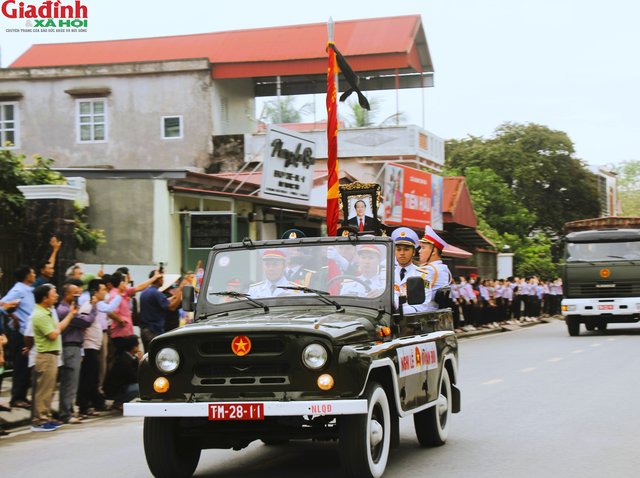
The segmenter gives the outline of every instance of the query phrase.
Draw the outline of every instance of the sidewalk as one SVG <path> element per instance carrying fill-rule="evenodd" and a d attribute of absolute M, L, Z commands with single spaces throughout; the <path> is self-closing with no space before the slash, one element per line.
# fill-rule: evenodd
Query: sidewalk
<path fill-rule="evenodd" d="M 456 333 L 457 339 L 465 339 L 485 335 L 507 332 L 545 323 L 550 323 L 565 319 L 559 316 L 548 318 L 541 318 L 534 322 L 526 322 L 516 325 L 504 325 L 494 328 L 483 328 L 473 331 L 464 331 Z M 8 412 L 0 412 L 0 426 L 6 430 L 10 430 L 22 426 L 30 425 L 31 419 L 31 410 L 27 410 L 19 408 L 13 408 Z M 3 383 L 0 395 L 0 404 L 8 407 L 12 382 L 11 377 L 5 377 Z M 52 409 L 54 412 L 54 417 L 58 408 L 59 398 L 59 386 L 57 383 L 52 402 Z M 122 415 L 121 411 L 113 410 L 103 412 L 99 412 L 101 417 L 94 417 L 97 418 Z M 90 422 L 93 418 L 88 416 L 82 422 Z M 82 427 L 83 424 L 67 425 L 65 426 Z M 111 401 L 107 401 L 107 405 L 111 405 Z"/>
<path fill-rule="evenodd" d="M 14 429 L 19 427 L 26 426 L 31 424 L 31 410 L 13 407 L 11 411 L 5 412 L 0 411 L 0 427 L 6 430 Z M 2 387 L 0 394 L 0 404 L 9 407 L 11 392 L 12 378 L 4 376 Z M 64 425 L 71 427 L 82 427 L 84 422 L 89 422 L 96 418 L 101 418 L 107 416 L 113 416 L 122 415 L 122 411 L 116 410 L 100 411 L 100 417 L 88 417 L 83 420 L 83 423 L 75 425 Z M 57 383 L 52 402 L 52 408 L 54 418 L 56 418 L 59 402 L 59 383 Z M 110 406 L 112 402 L 108 400 L 106 403 Z M 78 407 L 74 406 L 76 412 Z"/>

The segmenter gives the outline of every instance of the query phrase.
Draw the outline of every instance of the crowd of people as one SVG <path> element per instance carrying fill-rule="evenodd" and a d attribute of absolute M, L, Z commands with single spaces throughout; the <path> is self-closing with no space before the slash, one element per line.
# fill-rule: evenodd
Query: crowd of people
<path fill-rule="evenodd" d="M 83 272 L 79 263 L 66 270 L 64 282 L 58 287 L 52 283 L 55 270 L 55 261 L 60 242 L 54 238 L 50 241 L 54 252 L 48 260 L 39 264 L 36 269 L 24 264 L 15 270 L 16 283 L 0 301 L 0 391 L 2 387 L 5 346 L 11 355 L 13 368 L 10 400 L 8 406 L 0 405 L 0 412 L 14 407 L 28 409 L 32 412 L 32 432 L 53 431 L 65 424 L 81 424 L 86 418 L 111 409 L 122 410 L 123 404 L 138 397 L 137 369 L 142 353 L 139 337 L 134 333 L 134 325 L 138 325 L 145 350 L 153 338 L 180 325 L 179 308 L 182 288 L 188 281 L 188 277 L 180 283 L 164 284 L 164 274 L 157 270 L 151 271 L 148 280 L 136 286 L 131 282 L 128 268 L 122 267 L 107 275 L 102 268 L 97 275 Z M 55 419 L 51 406 L 57 380 L 59 383 L 59 406 Z M 139 314 L 135 296 L 140 292 Z M 0 428 L 0 436 L 10 434 Z"/>
<path fill-rule="evenodd" d="M 454 328 L 472 332 L 478 328 L 495 328 L 501 325 L 537 321 L 541 318 L 555 316 L 561 313 L 561 303 L 563 294 L 561 278 L 545 281 L 536 276 L 521 278 L 516 276 L 505 279 L 484 279 L 472 273 L 469 277 L 453 278 L 450 287 L 450 302 L 454 316 Z"/>

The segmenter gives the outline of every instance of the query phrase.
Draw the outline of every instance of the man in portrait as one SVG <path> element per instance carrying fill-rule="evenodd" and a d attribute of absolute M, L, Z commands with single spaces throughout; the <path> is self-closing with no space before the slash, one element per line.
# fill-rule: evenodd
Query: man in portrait
<path fill-rule="evenodd" d="M 370 231 L 374 230 L 374 220 L 372 216 L 366 215 L 367 205 L 364 199 L 359 199 L 354 203 L 355 216 L 349 216 L 348 221 L 348 226 L 354 227 L 357 230 L 361 232 L 366 231 Z"/>

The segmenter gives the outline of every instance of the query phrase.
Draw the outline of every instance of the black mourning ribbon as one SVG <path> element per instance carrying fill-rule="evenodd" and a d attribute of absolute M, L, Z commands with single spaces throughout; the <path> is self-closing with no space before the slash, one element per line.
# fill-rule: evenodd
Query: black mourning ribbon
<path fill-rule="evenodd" d="M 344 92 L 340 97 L 340 101 L 343 102 L 355 91 L 357 94 L 360 106 L 366 110 L 370 110 L 370 105 L 366 97 L 362 93 L 358 86 L 360 79 L 355 73 L 346 60 L 334 44 L 330 44 L 328 47 L 333 48 L 336 54 L 336 58 L 339 68 L 340 69 L 351 88 Z"/>

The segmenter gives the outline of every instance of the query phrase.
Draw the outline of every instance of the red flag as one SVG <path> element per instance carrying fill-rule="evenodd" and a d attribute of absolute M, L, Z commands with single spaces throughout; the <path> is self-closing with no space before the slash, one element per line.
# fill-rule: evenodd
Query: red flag
<path fill-rule="evenodd" d="M 328 62 L 327 91 L 326 104 L 328 119 L 327 129 L 328 149 L 328 159 L 327 163 L 328 173 L 327 216 L 327 232 L 328 236 L 336 236 L 339 214 L 339 207 L 338 203 L 339 193 L 337 150 L 337 139 L 338 129 L 336 91 L 335 76 L 337 72 L 336 58 L 336 54 L 333 48 L 333 42 L 329 42 L 327 49 L 329 57 Z"/>

